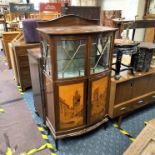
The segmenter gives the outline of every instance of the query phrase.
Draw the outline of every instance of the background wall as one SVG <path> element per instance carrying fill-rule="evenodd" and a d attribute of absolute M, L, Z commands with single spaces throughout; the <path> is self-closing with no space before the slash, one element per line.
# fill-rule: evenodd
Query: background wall
<path fill-rule="evenodd" d="M 21 3 L 20 2 L 22 1 L 20 0 L 0 0 L 0 4 L 9 4 L 9 2 Z"/>
<path fill-rule="evenodd" d="M 145 5 L 145 1 L 147 0 L 71 0 L 73 6 L 97 6 L 95 5 L 101 6 L 103 10 L 122 10 L 122 17 L 124 17 L 128 19 L 134 19 L 136 15 L 139 15 L 139 17 L 143 17 Z M 138 29 L 137 31 L 136 29 L 135 40 L 140 41 L 142 41 L 144 37 L 145 30 L 143 29 Z M 14 2 L 18 3 L 23 1 L 23 2 L 27 0 L 0 0 L 0 3 L 3 4 L 8 4 L 10 2 Z M 36 4 L 42 1 L 43 2 L 49 2 L 47 1 L 56 2 L 61 0 L 30 0 L 33 4 L 34 2 L 36 6 L 39 4 Z M 132 33 L 130 30 L 130 37 Z"/>
<path fill-rule="evenodd" d="M 102 0 L 72 0 L 71 2 L 73 6 L 98 6 L 99 5 L 100 7 L 101 3 Z"/>

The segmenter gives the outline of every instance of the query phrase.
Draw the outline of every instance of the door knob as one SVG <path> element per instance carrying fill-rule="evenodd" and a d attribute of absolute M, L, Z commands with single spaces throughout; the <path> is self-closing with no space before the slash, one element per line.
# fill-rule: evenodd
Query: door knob
<path fill-rule="evenodd" d="M 153 95 L 152 98 L 155 98 L 155 95 Z"/>
<path fill-rule="evenodd" d="M 126 110 L 126 107 L 123 107 L 119 110 L 123 111 Z"/>
<path fill-rule="evenodd" d="M 145 101 L 142 100 L 138 101 L 139 104 L 144 103 L 144 102 Z"/>

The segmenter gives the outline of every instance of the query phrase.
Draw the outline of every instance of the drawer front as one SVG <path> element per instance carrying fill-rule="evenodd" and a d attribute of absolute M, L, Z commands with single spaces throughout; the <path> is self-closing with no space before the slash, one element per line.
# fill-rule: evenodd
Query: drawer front
<path fill-rule="evenodd" d="M 145 105 L 146 104 L 148 103 L 146 102 L 145 98 L 142 99 L 140 99 L 132 101 L 122 105 L 118 106 L 114 108 L 114 117 L 116 117 L 127 113 L 134 110 L 139 108 Z"/>
<path fill-rule="evenodd" d="M 150 103 L 151 102 L 155 101 L 155 92 L 151 94 L 145 98 L 146 102 Z"/>
<path fill-rule="evenodd" d="M 112 116 L 116 117 L 129 112 L 144 106 L 151 103 L 151 102 L 155 101 L 155 92 L 154 92 L 149 95 L 145 97 L 135 100 L 127 102 L 126 103 L 119 106 L 115 106 L 114 111 L 114 115 Z"/>

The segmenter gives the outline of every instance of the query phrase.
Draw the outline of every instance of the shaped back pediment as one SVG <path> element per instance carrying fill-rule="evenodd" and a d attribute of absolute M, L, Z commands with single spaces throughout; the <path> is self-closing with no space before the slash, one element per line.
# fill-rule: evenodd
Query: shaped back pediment
<path fill-rule="evenodd" d="M 95 25 L 99 25 L 99 21 L 98 20 L 94 20 L 86 19 L 82 17 L 74 15 L 66 15 L 61 17 L 60 17 L 56 19 L 48 21 L 38 21 L 38 26 L 39 28 L 44 27 L 49 27 L 64 26 L 82 26 Z"/>

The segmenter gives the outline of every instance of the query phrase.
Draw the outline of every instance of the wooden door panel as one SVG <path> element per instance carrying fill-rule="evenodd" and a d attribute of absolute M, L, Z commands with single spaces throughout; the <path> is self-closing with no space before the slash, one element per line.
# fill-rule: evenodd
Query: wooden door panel
<path fill-rule="evenodd" d="M 141 96 L 147 94 L 145 93 L 149 93 L 151 90 L 152 85 L 151 78 L 153 76 L 149 75 L 147 76 L 143 76 L 145 77 L 138 78 L 134 80 L 133 92 L 132 96 L 133 98 Z"/>
<path fill-rule="evenodd" d="M 85 85 L 84 81 L 82 82 L 75 82 L 71 84 L 71 83 L 66 84 L 66 82 L 64 85 L 62 84 L 58 86 L 58 90 L 59 98 L 58 96 L 59 108 L 59 129 L 63 130 L 65 129 L 69 129 L 79 127 L 83 125 L 84 125 L 85 121 Z"/>
<path fill-rule="evenodd" d="M 115 97 L 115 105 L 116 105 L 129 100 L 132 99 L 132 94 L 133 82 L 134 81 L 131 80 L 127 81 L 117 84 L 116 92 Z"/>
<path fill-rule="evenodd" d="M 152 74 L 149 80 L 150 82 L 150 88 L 151 90 L 149 91 L 155 91 L 155 74 Z"/>
<path fill-rule="evenodd" d="M 104 76 L 106 77 L 102 77 L 102 78 L 90 81 L 90 90 L 91 96 L 89 106 L 90 104 L 90 114 L 89 116 L 91 125 L 92 124 L 102 120 L 106 114 L 106 106 L 109 92 L 108 94 L 108 92 L 109 76 Z"/>

